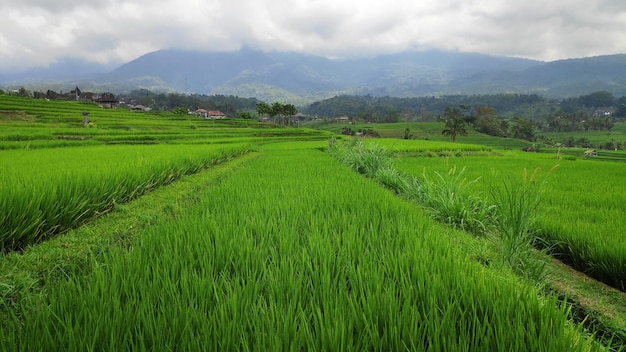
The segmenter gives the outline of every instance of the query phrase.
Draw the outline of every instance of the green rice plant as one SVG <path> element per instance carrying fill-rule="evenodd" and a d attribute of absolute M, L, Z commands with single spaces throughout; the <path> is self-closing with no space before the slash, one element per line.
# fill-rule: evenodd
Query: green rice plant
<path fill-rule="evenodd" d="M 529 178 L 525 168 L 523 174 L 523 179 L 521 183 L 505 182 L 501 188 L 493 187 L 491 194 L 495 203 L 497 232 L 500 238 L 499 242 L 501 261 L 519 274 L 530 278 L 537 282 L 541 282 L 543 278 L 545 263 L 533 255 L 533 244 L 537 243 L 536 231 L 536 223 L 538 216 L 538 212 L 543 193 L 542 189 L 546 183 L 546 179 L 538 183 L 536 179 L 540 168 L 536 168 Z M 552 173 L 559 165 L 557 165 L 549 170 L 548 175 Z"/>
<path fill-rule="evenodd" d="M 443 175 L 438 172 L 434 171 L 435 177 L 429 176 L 424 168 L 421 178 L 422 182 L 421 186 L 423 195 L 422 200 L 423 204 L 427 207 L 435 219 L 448 224 L 456 228 L 476 234 L 481 235 L 485 234 L 489 229 L 494 219 L 494 206 L 489 204 L 486 200 L 477 195 L 472 186 L 480 180 L 480 178 L 469 180 L 464 176 L 465 168 L 457 172 L 456 166 L 450 169 L 447 174 Z"/>
<path fill-rule="evenodd" d="M 200 145 L 194 147 L 177 145 L 171 146 L 164 145 L 140 148 L 136 147 L 94 147 L 72 148 L 61 151 L 53 149 L 3 151 L 0 155 L 0 165 L 4 171 L 0 176 L 0 251 L 18 250 L 80 224 L 95 216 L 108 212 L 118 204 L 131 200 L 154 188 L 171 182 L 186 174 L 192 173 L 246 151 L 249 145 L 244 144 L 224 147 Z"/>
<path fill-rule="evenodd" d="M 626 291 L 626 222 L 622 221 L 626 216 L 626 193 L 620 191 L 623 187 L 623 180 L 617 176 L 622 172 L 623 163 L 617 162 L 580 159 L 574 162 L 563 160 L 559 167 L 559 172 L 551 174 L 547 184 L 540 186 L 536 183 L 532 188 L 541 188 L 541 211 L 537 212 L 535 235 L 540 237 L 539 248 L 547 249 L 552 256 L 570 265 L 576 269 L 615 288 Z M 520 169 L 532 170 L 539 166 L 542 170 L 549 170 L 556 162 L 554 156 L 540 153 L 507 152 L 499 156 L 479 157 L 475 156 L 462 158 L 468 178 L 482 178 L 482 182 L 474 184 L 476 191 L 490 194 L 493 188 L 500 188 L 503 180 L 520 180 Z M 441 158 L 432 158 L 400 157 L 393 162 L 399 170 L 410 175 L 420 175 L 426 167 L 443 173 L 448 170 L 446 160 Z M 516 183 L 512 182 L 508 186 L 515 187 Z"/>
<path fill-rule="evenodd" d="M 356 171 L 375 180 L 386 187 L 425 206 L 437 220 L 448 224 L 459 229 L 477 234 L 484 234 L 488 229 L 493 216 L 493 207 L 480 197 L 473 194 L 472 184 L 478 182 L 479 178 L 469 182 L 463 175 L 464 169 L 457 173 L 455 167 L 451 169 L 445 177 L 441 173 L 435 172 L 436 177 L 431 178 L 427 175 L 425 169 L 419 181 L 400 172 L 391 165 L 392 161 L 386 149 L 374 144 L 366 145 L 358 140 L 353 140 L 350 145 L 340 144 L 335 141 L 329 143 L 331 152 L 336 158 Z"/>
<path fill-rule="evenodd" d="M 495 271 L 471 261 L 450 244 L 449 229 L 431 221 L 428 215 L 333 161 L 328 155 L 313 149 L 272 149 L 259 156 L 218 185 L 201 188 L 199 203 L 173 221 L 157 223 L 143 230 L 129 252 L 118 247 L 106 253 L 88 276 L 73 277 L 50 291 L 43 302 L 34 298 L 26 315 L 10 318 L 9 328 L 0 330 L 0 339 L 9 350 L 220 350 L 372 350 L 599 351 L 603 348 L 567 320 L 568 307 L 557 307 L 557 298 L 540 298 L 536 288 L 518 281 L 506 271 Z"/>
<path fill-rule="evenodd" d="M 386 148 L 394 153 L 402 155 L 424 155 L 431 152 L 434 153 L 446 153 L 463 155 L 465 153 L 484 153 L 491 152 L 493 148 L 483 145 L 460 143 L 454 143 L 447 141 L 415 140 L 393 139 L 383 139 L 367 140 L 367 139 L 362 142 L 368 144 L 375 144 Z"/>

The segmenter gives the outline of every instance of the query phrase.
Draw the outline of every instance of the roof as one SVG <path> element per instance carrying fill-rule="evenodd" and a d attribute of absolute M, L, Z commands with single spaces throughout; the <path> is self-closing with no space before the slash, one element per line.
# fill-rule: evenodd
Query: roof
<path fill-rule="evenodd" d="M 112 96 L 114 95 L 105 93 L 99 98 L 95 100 L 96 102 L 103 103 L 116 103 L 119 101 Z"/>

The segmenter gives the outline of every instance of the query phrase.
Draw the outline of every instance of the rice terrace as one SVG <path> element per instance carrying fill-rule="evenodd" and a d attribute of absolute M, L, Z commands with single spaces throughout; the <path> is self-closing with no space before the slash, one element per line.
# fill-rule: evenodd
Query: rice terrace
<path fill-rule="evenodd" d="M 249 118 L 255 111 L 232 118 L 207 119 L 166 111 L 132 111 L 128 109 L 104 109 L 92 103 L 31 98 L 1 94 L 0 107 L 0 350 L 31 351 L 139 350 L 154 351 L 210 350 L 415 351 L 619 351 L 626 347 L 626 150 L 567 145 L 567 137 L 603 145 L 626 141 L 626 122 L 616 122 L 609 133 L 544 131 L 534 143 L 512 135 L 496 136 L 474 130 L 460 131 L 442 121 L 385 123 L 314 121 L 293 124 Z M 515 120 L 520 134 L 525 121 Z"/>

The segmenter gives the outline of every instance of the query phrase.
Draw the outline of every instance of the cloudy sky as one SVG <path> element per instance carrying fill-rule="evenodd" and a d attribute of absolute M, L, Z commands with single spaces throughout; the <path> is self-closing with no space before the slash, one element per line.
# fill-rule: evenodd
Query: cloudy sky
<path fill-rule="evenodd" d="M 616 0 L 339 0 L 86 0 L 78 1 L 26 0 L 0 0 L 0 72 L 16 72 L 30 67 L 45 66 L 61 58 L 79 58 L 98 63 L 124 63 L 153 50 L 170 48 L 227 51 L 236 50 L 244 46 L 265 50 L 294 51 L 339 58 L 391 53 L 409 49 L 423 50 L 436 48 L 440 49 L 522 57 L 548 61 L 566 58 L 621 53 L 626 53 L 626 0 Z"/>

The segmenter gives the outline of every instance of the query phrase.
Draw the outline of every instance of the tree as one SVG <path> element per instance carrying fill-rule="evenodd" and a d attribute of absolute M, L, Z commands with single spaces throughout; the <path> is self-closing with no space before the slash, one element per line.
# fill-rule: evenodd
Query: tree
<path fill-rule="evenodd" d="M 445 127 L 441 134 L 446 135 L 450 135 L 452 142 L 455 142 L 457 135 L 467 136 L 468 134 L 466 130 L 466 124 L 464 120 L 459 118 L 450 118 L 445 121 Z"/>
<path fill-rule="evenodd" d="M 508 137 L 509 126 L 509 122 L 500 117 L 496 116 L 496 112 L 494 108 L 485 106 L 480 106 L 475 109 L 475 119 L 473 125 L 474 129 L 479 132 L 493 136 L 504 137 Z"/>
<path fill-rule="evenodd" d="M 494 108 L 487 106 L 479 106 L 475 108 L 475 112 L 474 112 L 476 120 L 477 119 L 488 119 L 496 116 L 496 112 Z"/>
<path fill-rule="evenodd" d="M 180 106 L 178 106 L 172 110 L 172 113 L 179 115 L 189 114 L 189 110 L 187 108 Z"/>
<path fill-rule="evenodd" d="M 284 104 L 282 108 L 282 114 L 286 116 L 293 116 L 297 114 L 298 112 L 296 107 L 292 104 Z"/>
<path fill-rule="evenodd" d="M 260 117 L 261 116 L 266 115 L 270 115 L 271 111 L 271 110 L 270 106 L 266 103 L 265 102 L 261 102 L 256 104 L 256 110 Z"/>
<path fill-rule="evenodd" d="M 292 104 L 282 104 L 278 102 L 275 102 L 271 105 L 269 113 L 270 117 L 277 117 L 274 122 L 288 126 L 291 125 L 291 121 L 290 117 L 297 114 L 297 108 Z"/>
<path fill-rule="evenodd" d="M 464 111 L 468 110 L 466 106 L 461 105 L 458 107 L 449 107 L 445 108 L 442 118 L 445 124 L 444 130 L 442 132 L 443 135 L 450 135 L 452 142 L 455 142 L 457 135 L 467 136 L 466 123 L 464 117 Z"/>
<path fill-rule="evenodd" d="M 252 115 L 248 112 L 240 112 L 239 114 L 239 118 L 244 119 L 252 119 Z"/>
<path fill-rule="evenodd" d="M 387 123 L 395 123 L 399 121 L 399 119 L 400 113 L 399 113 L 397 108 L 393 107 L 389 106 L 391 107 L 386 107 L 386 110 L 384 116 L 383 121 Z"/>
<path fill-rule="evenodd" d="M 607 107 L 614 106 L 616 101 L 615 97 L 610 92 L 606 91 L 598 91 L 584 96 L 580 96 L 579 100 L 582 105 L 586 107 L 595 107 L 593 108 L 602 107 Z"/>
<path fill-rule="evenodd" d="M 30 95 L 30 94 L 24 87 L 20 87 L 18 91 L 18 95 L 22 97 L 29 97 Z"/>
<path fill-rule="evenodd" d="M 530 141 L 535 141 L 535 131 L 534 125 L 531 121 L 518 117 L 514 117 L 512 120 L 514 124 L 511 128 L 511 133 L 514 138 L 522 139 Z"/>
<path fill-rule="evenodd" d="M 613 115 L 614 117 L 619 118 L 626 118 L 626 96 L 622 96 L 617 100 L 616 105 L 618 106 L 617 109 Z"/>

